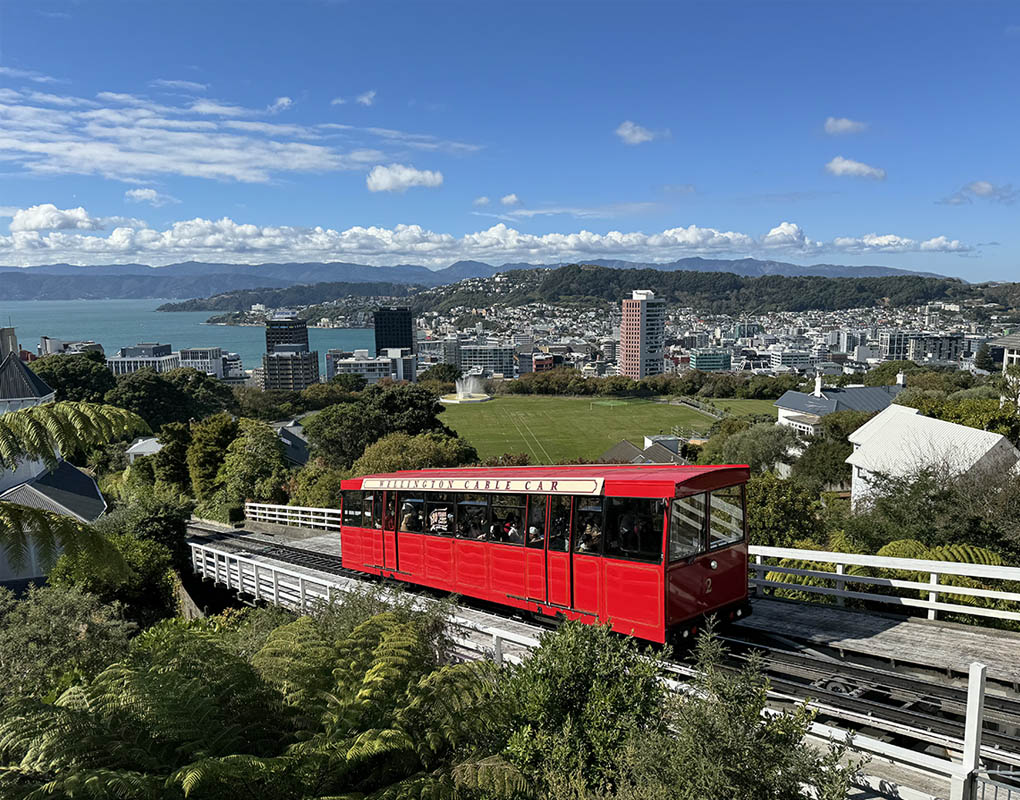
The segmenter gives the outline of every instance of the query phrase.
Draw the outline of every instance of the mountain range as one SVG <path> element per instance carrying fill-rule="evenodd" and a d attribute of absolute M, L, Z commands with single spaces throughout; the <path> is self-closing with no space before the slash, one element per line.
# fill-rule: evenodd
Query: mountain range
<path fill-rule="evenodd" d="M 507 270 L 563 267 L 567 262 L 551 264 L 508 263 L 496 266 L 477 261 L 458 261 L 443 269 L 432 270 L 423 266 L 406 264 L 382 267 L 343 262 L 269 263 L 255 265 L 185 262 L 158 267 L 136 264 L 85 266 L 58 264 L 29 267 L 0 266 L 0 300 L 41 300 L 128 298 L 197 298 L 241 289 L 276 288 L 323 282 L 384 282 L 423 286 L 442 286 L 470 278 L 488 277 Z M 748 258 L 732 260 L 692 257 L 665 263 L 636 262 L 607 259 L 591 259 L 583 263 L 619 269 L 655 269 L 665 271 L 727 272 L 747 277 L 770 275 L 840 277 L 852 278 L 903 275 L 942 277 L 936 274 L 881 266 L 851 266 L 832 264 L 797 265 L 792 263 Z"/>

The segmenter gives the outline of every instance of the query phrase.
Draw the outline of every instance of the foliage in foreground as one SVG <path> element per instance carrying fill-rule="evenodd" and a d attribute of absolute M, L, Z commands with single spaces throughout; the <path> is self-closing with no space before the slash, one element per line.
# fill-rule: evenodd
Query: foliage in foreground
<path fill-rule="evenodd" d="M 104 604 L 96 597 L 76 588 L 32 587 L 20 598 L 0 586 L 0 704 L 8 698 L 44 695 L 74 674 L 91 677 L 127 652 L 129 636 L 135 627 L 123 618 L 119 608 Z"/>
<path fill-rule="evenodd" d="M 42 797 L 196 800 L 371 798 L 455 798 L 493 800 L 532 797 L 580 800 L 674 798 L 806 800 L 805 783 L 817 786 L 820 800 L 843 800 L 850 770 L 838 766 L 841 749 L 819 754 L 803 745 L 808 712 L 762 717 L 767 685 L 755 661 L 737 675 L 724 669 L 719 644 L 707 637 L 698 652 L 702 675 L 692 696 L 671 697 L 660 681 L 663 663 L 632 640 L 573 622 L 543 637 L 541 646 L 524 664 L 499 670 L 489 663 L 452 664 L 446 630 L 448 607 L 415 610 L 414 599 L 376 588 L 344 597 L 299 620 L 279 609 L 247 609 L 193 622 L 164 621 L 139 636 L 126 648 L 122 637 L 92 637 L 87 666 L 56 663 L 38 672 L 36 696 L 17 690 L 0 709 L 0 796 L 14 800 Z M 76 635 L 64 629 L 49 638 L 48 653 L 58 654 Z M 104 656 L 118 659 L 104 670 L 98 662 Z"/>

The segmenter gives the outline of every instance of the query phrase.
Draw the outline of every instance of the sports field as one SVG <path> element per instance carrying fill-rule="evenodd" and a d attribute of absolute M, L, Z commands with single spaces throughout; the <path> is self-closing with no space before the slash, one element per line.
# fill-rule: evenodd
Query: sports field
<path fill-rule="evenodd" d="M 713 399 L 709 401 L 714 405 L 724 409 L 738 416 L 742 416 L 755 414 L 770 415 L 774 417 L 778 417 L 778 410 L 774 407 L 774 400 L 746 399 Z"/>
<path fill-rule="evenodd" d="M 487 403 L 447 406 L 440 419 L 473 445 L 482 459 L 507 453 L 528 453 L 534 463 L 554 463 L 581 458 L 593 460 L 622 439 L 629 439 L 640 447 L 645 434 L 669 433 L 674 425 L 706 432 L 714 420 L 690 408 L 639 399 L 582 398 L 532 395 L 528 396 L 497 396 Z"/>

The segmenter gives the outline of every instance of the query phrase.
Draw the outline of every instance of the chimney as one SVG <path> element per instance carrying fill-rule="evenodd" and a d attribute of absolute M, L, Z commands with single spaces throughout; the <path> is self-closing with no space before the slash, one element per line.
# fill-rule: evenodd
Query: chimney
<path fill-rule="evenodd" d="M 818 398 L 822 397 L 822 376 L 819 372 L 815 377 L 815 386 L 813 396 L 818 397 Z"/>
<path fill-rule="evenodd" d="M 897 372 L 896 381 L 896 385 L 901 386 L 905 386 L 905 381 L 906 377 L 904 371 Z"/>

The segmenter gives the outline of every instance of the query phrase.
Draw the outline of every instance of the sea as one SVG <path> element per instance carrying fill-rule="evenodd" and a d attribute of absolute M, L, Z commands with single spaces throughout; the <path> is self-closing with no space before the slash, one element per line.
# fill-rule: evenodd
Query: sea
<path fill-rule="evenodd" d="M 219 346 L 226 352 L 238 352 L 246 369 L 261 366 L 265 347 L 265 333 L 263 327 L 207 324 L 206 320 L 217 312 L 156 312 L 156 308 L 169 300 L 158 299 L 60 300 L 6 301 L 0 298 L 0 327 L 14 326 L 22 348 L 35 354 L 41 335 L 66 340 L 93 340 L 102 344 L 107 355 L 114 355 L 119 348 L 142 342 L 158 342 L 172 345 L 174 350 L 191 347 Z M 337 348 L 346 350 L 365 349 L 374 355 L 374 334 L 373 329 L 309 328 L 310 349 L 318 350 L 320 358 L 320 374 L 325 374 L 324 356 L 328 349 Z"/>

